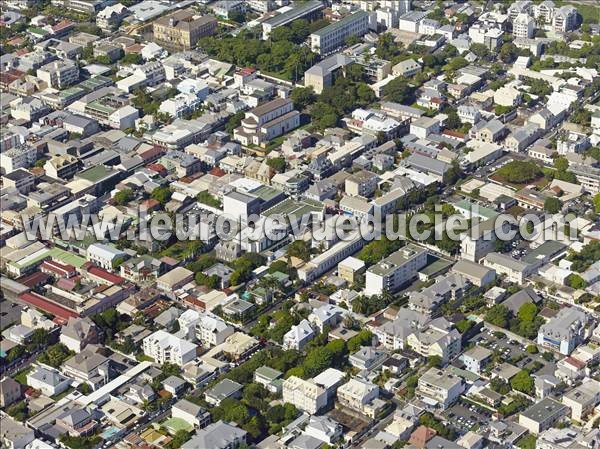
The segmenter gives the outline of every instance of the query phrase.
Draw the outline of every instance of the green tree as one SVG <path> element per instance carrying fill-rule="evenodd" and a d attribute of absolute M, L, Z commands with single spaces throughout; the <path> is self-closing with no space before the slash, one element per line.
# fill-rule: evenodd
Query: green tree
<path fill-rule="evenodd" d="M 533 344 L 531 344 L 526 347 L 526 351 L 531 354 L 536 354 L 539 352 L 537 346 Z"/>
<path fill-rule="evenodd" d="M 525 303 L 519 308 L 518 315 L 519 320 L 523 322 L 533 322 L 537 314 L 538 310 L 536 305 L 532 303 Z"/>
<path fill-rule="evenodd" d="M 567 277 L 567 283 L 571 288 L 578 289 L 583 289 L 587 287 L 587 283 L 586 282 L 579 274 L 573 273 Z"/>
<path fill-rule="evenodd" d="M 284 157 L 273 157 L 275 158 L 270 158 L 266 160 L 267 165 L 277 172 L 280 173 L 284 172 L 286 167 L 286 161 Z"/>
<path fill-rule="evenodd" d="M 560 212 L 562 205 L 561 201 L 557 198 L 553 197 L 547 197 L 544 203 L 544 210 L 549 213 L 554 214 Z"/>
<path fill-rule="evenodd" d="M 159 186 L 154 189 L 151 194 L 151 198 L 159 202 L 163 205 L 165 205 L 170 199 L 172 195 L 172 193 L 168 187 L 164 186 Z"/>
<path fill-rule="evenodd" d="M 530 374 L 528 370 L 522 370 L 514 376 L 510 381 L 511 386 L 514 390 L 530 395 L 534 393 L 535 389 L 534 380 Z"/>
<path fill-rule="evenodd" d="M 124 205 L 130 202 L 134 197 L 134 192 L 130 189 L 124 189 L 116 193 L 113 199 L 116 205 Z"/>
<path fill-rule="evenodd" d="M 316 99 L 316 96 L 312 87 L 313 86 L 307 87 L 296 87 L 291 91 L 290 98 L 293 102 L 296 109 L 301 111 L 313 104 Z"/>
<path fill-rule="evenodd" d="M 383 89 L 383 94 L 385 98 L 391 101 L 403 104 L 412 104 L 414 101 L 414 88 L 411 87 L 405 77 L 397 77 L 388 83 Z"/>
<path fill-rule="evenodd" d="M 533 162 L 527 161 L 520 161 L 516 160 L 510 162 L 496 172 L 497 175 L 507 182 L 516 183 L 525 183 L 537 179 L 543 174 L 539 166 Z"/>
<path fill-rule="evenodd" d="M 296 257 L 306 262 L 310 260 L 310 254 L 311 256 L 310 248 L 309 244 L 302 240 L 296 240 L 289 245 L 287 251 L 287 255 L 291 257 Z"/>
<path fill-rule="evenodd" d="M 594 197 L 593 199 L 594 209 L 596 213 L 600 213 L 600 193 L 597 193 Z"/>
<path fill-rule="evenodd" d="M 492 306 L 488 311 L 485 316 L 485 321 L 490 323 L 499 327 L 506 328 L 510 317 L 510 311 L 506 306 L 499 304 Z"/>
<path fill-rule="evenodd" d="M 241 125 L 241 121 L 245 118 L 245 114 L 242 110 L 242 112 L 238 112 L 229 118 L 225 126 L 225 130 L 228 134 L 233 135 L 234 130 Z"/>

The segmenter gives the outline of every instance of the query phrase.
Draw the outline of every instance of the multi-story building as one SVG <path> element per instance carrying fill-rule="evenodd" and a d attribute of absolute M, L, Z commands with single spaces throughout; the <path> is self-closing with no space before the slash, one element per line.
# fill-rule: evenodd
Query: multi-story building
<path fill-rule="evenodd" d="M 519 14 L 529 14 L 533 13 L 533 5 L 531 0 L 517 0 L 509 7 L 507 12 L 510 20 L 514 21 Z"/>
<path fill-rule="evenodd" d="M 321 94 L 325 88 L 331 86 L 338 75 L 342 74 L 347 66 L 353 63 L 351 58 L 343 54 L 337 53 L 323 60 L 306 70 L 304 76 L 304 83 L 305 87 L 312 87 L 316 94 Z"/>
<path fill-rule="evenodd" d="M 217 27 L 217 19 L 211 16 L 197 16 L 193 10 L 189 9 L 185 9 L 162 17 L 156 20 L 153 24 L 153 28 L 154 38 L 159 42 L 178 49 L 190 49 L 196 46 L 199 39 L 213 35 Z"/>
<path fill-rule="evenodd" d="M 555 350 L 565 355 L 569 355 L 575 348 L 591 335 L 592 327 L 592 320 L 590 316 L 583 311 L 573 307 L 568 307 L 560 310 L 556 316 L 539 328 L 537 340 L 538 344 Z"/>
<path fill-rule="evenodd" d="M 413 350 L 424 357 L 430 357 L 437 356 L 445 364 L 459 355 L 461 348 L 461 334 L 455 329 L 450 328 L 450 324 L 442 317 L 431 322 L 423 329 L 410 334 L 407 338 L 407 345 Z"/>
<path fill-rule="evenodd" d="M 111 373 L 110 360 L 98 353 L 88 348 L 82 351 L 63 363 L 62 370 L 63 374 L 79 382 L 87 383 L 95 390 L 109 381 Z"/>
<path fill-rule="evenodd" d="M 268 39 L 272 31 L 277 28 L 288 25 L 294 21 L 300 19 L 310 19 L 320 15 L 320 11 L 324 8 L 324 4 L 319 0 L 308 0 L 310 1 L 303 2 L 283 13 L 275 15 L 262 22 L 263 35 L 263 39 Z"/>
<path fill-rule="evenodd" d="M 568 170 L 574 173 L 579 183 L 583 186 L 585 190 L 593 194 L 600 193 L 600 167 L 589 165 L 577 163 L 571 163 Z"/>
<path fill-rule="evenodd" d="M 556 148 L 558 153 L 562 155 L 569 153 L 581 153 L 591 146 L 590 138 L 585 134 L 571 131 L 563 134 L 558 137 L 556 144 Z"/>
<path fill-rule="evenodd" d="M 427 251 L 423 248 L 417 246 L 413 244 L 410 244 L 397 251 L 367 270 L 366 275 L 366 283 L 365 294 L 370 295 L 382 294 L 385 291 L 392 293 L 399 289 L 401 286 L 416 276 L 419 270 L 425 266 L 427 262 Z"/>
<path fill-rule="evenodd" d="M 126 253 L 112 246 L 99 243 L 95 243 L 87 247 L 87 256 L 88 260 L 101 267 L 107 270 L 112 270 L 114 262 L 121 258 L 125 259 L 127 257 Z"/>
<path fill-rule="evenodd" d="M 503 30 L 493 25 L 486 25 L 481 23 L 477 23 L 469 28 L 469 36 L 474 43 L 483 44 L 491 51 L 496 51 L 502 42 Z"/>
<path fill-rule="evenodd" d="M 431 368 L 419 378 L 416 393 L 420 396 L 436 403 L 438 407 L 445 409 L 455 402 L 464 391 L 464 387 L 462 379 L 448 371 L 437 369 L 439 368 Z"/>
<path fill-rule="evenodd" d="M 195 329 L 196 338 L 205 346 L 215 346 L 223 343 L 226 339 L 228 337 L 234 333 L 234 328 L 226 323 L 218 317 L 210 315 L 206 315 L 201 317 L 198 323 L 196 324 Z"/>
<path fill-rule="evenodd" d="M 38 78 L 45 82 L 48 86 L 53 88 L 62 89 L 77 82 L 79 79 L 79 68 L 77 64 L 70 60 L 57 60 L 44 65 L 39 68 L 36 73 Z"/>
<path fill-rule="evenodd" d="M 284 336 L 283 341 L 283 347 L 286 349 L 294 349 L 300 351 L 313 339 L 316 334 L 309 322 L 304 318 L 298 325 L 294 325 Z"/>
<path fill-rule="evenodd" d="M 96 24 L 102 29 L 106 31 L 110 31 L 115 29 L 119 27 L 122 21 L 124 16 L 127 14 L 128 10 L 123 4 L 117 2 L 117 4 L 109 6 L 105 8 L 97 14 L 96 19 Z"/>
<path fill-rule="evenodd" d="M 300 123 L 300 113 L 294 109 L 293 101 L 287 99 L 278 98 L 257 107 L 246 113 L 245 117 L 242 121 L 240 126 L 234 130 L 234 137 L 244 145 L 260 145 L 269 141 L 274 138 L 282 135 L 298 127 Z"/>
<path fill-rule="evenodd" d="M 578 15 L 577 10 L 574 6 L 567 5 L 554 10 L 552 20 L 553 28 L 556 32 L 560 32 L 564 33 L 573 30 L 577 25 L 577 17 Z"/>
<path fill-rule="evenodd" d="M 554 424 L 568 415 L 569 411 L 569 407 L 551 398 L 547 397 L 534 404 L 526 410 L 520 413 L 519 418 L 519 425 L 523 426 L 532 433 L 536 435 L 554 426 Z"/>
<path fill-rule="evenodd" d="M 159 364 L 170 363 L 181 366 L 193 360 L 196 356 L 197 345 L 177 337 L 163 330 L 160 330 L 147 337 L 143 341 L 143 350 L 145 355 L 153 358 L 155 362 Z"/>
<path fill-rule="evenodd" d="M 571 409 L 571 418 L 579 422 L 585 422 L 585 417 L 594 411 L 594 409 L 600 402 L 600 382 L 592 378 L 588 378 L 579 386 L 563 395 L 562 403 Z"/>
<path fill-rule="evenodd" d="M 513 21 L 513 34 L 515 38 L 531 38 L 534 36 L 535 26 L 535 20 L 530 16 L 526 13 L 522 13 L 517 15 Z"/>
<path fill-rule="evenodd" d="M 367 415 L 374 415 L 373 411 L 376 408 L 372 406 L 373 401 L 379 397 L 379 387 L 371 382 L 357 378 L 351 378 L 348 382 L 340 386 L 337 391 L 337 397 L 339 404 L 343 406 Z"/>
<path fill-rule="evenodd" d="M 295 376 L 292 376 L 284 381 L 282 390 L 284 402 L 292 404 L 297 408 L 311 414 L 315 414 L 325 406 L 327 402 L 327 395 L 326 390 L 312 382 Z"/>
<path fill-rule="evenodd" d="M 311 49 L 315 52 L 321 55 L 329 54 L 338 48 L 344 45 L 346 39 L 353 36 L 362 36 L 368 32 L 370 24 L 370 13 L 363 11 L 359 11 L 350 15 L 315 32 L 310 35 Z"/>
<path fill-rule="evenodd" d="M 35 178 L 31 172 L 21 168 L 2 176 L 2 182 L 4 187 L 16 189 L 19 193 L 26 194 L 33 190 L 35 182 Z"/>
<path fill-rule="evenodd" d="M 68 154 L 58 155 L 54 156 L 44 163 L 44 169 L 47 175 L 52 178 L 60 180 L 69 180 L 81 169 L 82 165 L 79 159 L 72 155 Z"/>
<path fill-rule="evenodd" d="M 369 197 L 376 191 L 379 178 L 376 174 L 365 170 L 363 170 L 349 176 L 345 181 L 345 193 L 351 196 L 356 196 Z"/>
<path fill-rule="evenodd" d="M 33 165 L 37 159 L 38 153 L 37 149 L 28 145 L 21 145 L 0 153 L 0 169 L 3 174 L 8 174 L 20 168 L 27 168 Z"/>

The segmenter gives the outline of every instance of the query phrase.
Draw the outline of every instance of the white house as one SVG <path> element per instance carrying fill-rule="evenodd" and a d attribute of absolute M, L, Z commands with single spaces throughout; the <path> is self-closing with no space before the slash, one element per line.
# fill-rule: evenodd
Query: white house
<path fill-rule="evenodd" d="M 34 370 L 27 374 L 27 384 L 34 389 L 39 390 L 46 396 L 50 397 L 61 393 L 68 389 L 71 384 L 72 380 L 69 378 L 56 371 L 45 368 L 41 366 L 37 366 Z"/>
<path fill-rule="evenodd" d="M 307 343 L 315 337 L 315 333 L 309 322 L 305 318 L 297 325 L 295 325 L 284 335 L 283 344 L 284 349 L 290 349 L 301 350 L 305 347 Z"/>
<path fill-rule="evenodd" d="M 117 259 L 127 257 L 126 253 L 112 246 L 99 243 L 94 243 L 87 247 L 87 259 L 97 265 L 107 270 L 113 270 L 113 264 Z"/>
<path fill-rule="evenodd" d="M 158 330 L 143 340 L 143 350 L 145 355 L 153 358 L 157 364 L 172 363 L 181 366 L 193 360 L 196 356 L 197 345 L 177 337 L 163 330 Z"/>

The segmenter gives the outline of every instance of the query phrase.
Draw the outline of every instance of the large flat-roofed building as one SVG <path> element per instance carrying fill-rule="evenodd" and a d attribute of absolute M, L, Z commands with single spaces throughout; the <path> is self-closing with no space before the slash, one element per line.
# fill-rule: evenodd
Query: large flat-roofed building
<path fill-rule="evenodd" d="M 234 133 L 234 137 L 244 145 L 259 145 L 267 142 L 274 138 L 282 135 L 296 128 L 300 125 L 300 113 L 294 110 L 294 106 L 292 100 L 279 98 L 260 105 L 245 114 L 245 118 L 241 121 L 241 126 L 235 129 Z"/>
<path fill-rule="evenodd" d="M 448 371 L 437 369 L 439 368 L 431 368 L 419 378 L 417 390 L 417 394 L 426 402 L 439 407 L 445 409 L 458 399 L 458 397 L 464 392 L 464 387 L 462 379 Z"/>
<path fill-rule="evenodd" d="M 263 35 L 263 39 L 268 39 L 272 31 L 277 28 L 291 24 L 294 21 L 302 18 L 309 19 L 317 16 L 324 7 L 324 4 L 319 0 L 309 0 L 311 1 L 301 2 L 296 6 L 283 13 L 275 15 L 262 22 Z"/>
<path fill-rule="evenodd" d="M 339 21 L 329 25 L 315 32 L 310 35 L 311 49 L 315 52 L 321 55 L 330 53 L 343 45 L 346 39 L 353 36 L 362 36 L 368 32 L 370 23 L 370 13 L 363 11 L 359 11 L 346 17 Z"/>
<path fill-rule="evenodd" d="M 394 292 L 404 284 L 416 276 L 419 270 L 427 264 L 427 253 L 426 249 L 410 244 L 395 252 L 367 270 L 366 275 L 366 283 L 365 294 L 370 295 L 381 294 L 383 291 Z"/>
<path fill-rule="evenodd" d="M 186 49 L 191 49 L 197 44 L 198 40 L 204 37 L 213 35 L 217 27 L 217 19 L 211 16 L 197 16 L 193 10 L 188 9 L 179 11 L 157 19 L 153 24 L 153 28 L 154 38 L 162 43 L 175 48 Z"/>
<path fill-rule="evenodd" d="M 569 407 L 551 398 L 547 397 L 533 405 L 519 415 L 519 425 L 526 427 L 532 434 L 538 434 L 551 427 L 558 421 L 569 414 Z"/>

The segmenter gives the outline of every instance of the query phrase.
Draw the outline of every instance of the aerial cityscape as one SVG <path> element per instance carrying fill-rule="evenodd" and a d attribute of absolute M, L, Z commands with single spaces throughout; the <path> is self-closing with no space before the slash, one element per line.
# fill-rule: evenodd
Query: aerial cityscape
<path fill-rule="evenodd" d="M 600 449 L 600 0 L 0 0 L 0 449 Z"/>

